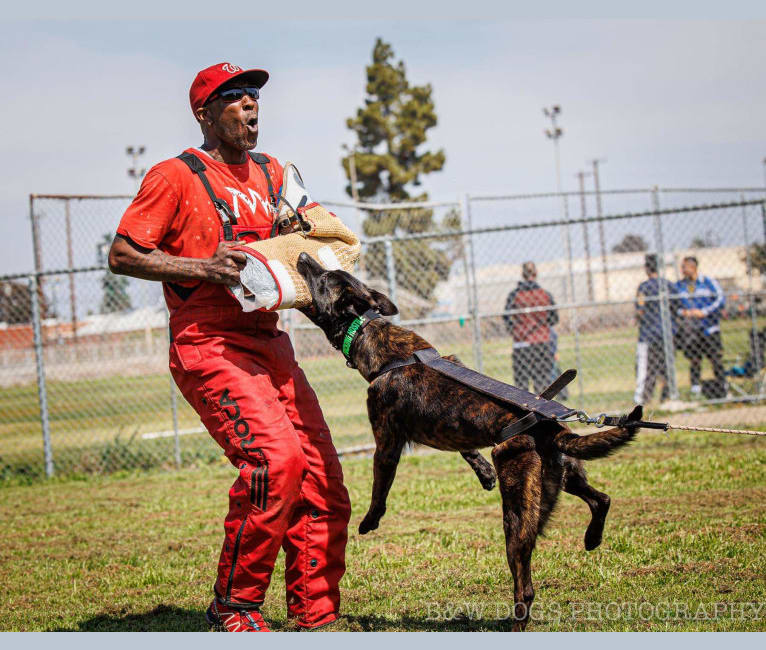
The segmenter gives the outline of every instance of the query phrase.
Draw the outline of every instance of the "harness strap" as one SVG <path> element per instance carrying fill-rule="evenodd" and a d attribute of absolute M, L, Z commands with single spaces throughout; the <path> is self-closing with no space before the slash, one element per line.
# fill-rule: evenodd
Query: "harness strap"
<path fill-rule="evenodd" d="M 576 415 L 577 411 L 553 400 L 538 396 L 519 388 L 491 378 L 465 367 L 456 364 L 443 358 L 434 348 L 427 348 L 416 352 L 406 359 L 392 361 L 382 367 L 370 380 L 374 380 L 383 374 L 400 367 L 420 363 L 477 391 L 492 398 L 519 408 L 527 410 L 549 419 L 560 420 Z M 549 395 L 549 389 L 543 392 Z"/>
<path fill-rule="evenodd" d="M 265 177 L 267 184 L 269 196 L 269 201 L 275 212 L 278 204 L 278 197 L 276 197 L 273 184 L 266 165 L 271 161 L 268 157 L 261 153 L 248 152 L 251 158 L 260 168 Z M 271 231 L 270 237 L 276 237 L 278 233 L 278 223 L 276 218 L 274 218 Z"/>
<path fill-rule="evenodd" d="M 199 177 L 206 191 L 218 214 L 223 226 L 224 238 L 227 241 L 233 241 L 233 234 L 232 225 L 238 223 L 235 215 L 226 201 L 217 197 L 214 192 L 205 173 L 206 167 L 202 161 L 195 155 L 189 152 L 184 152 L 176 157 L 183 161 L 190 169 L 195 174 Z"/>
<path fill-rule="evenodd" d="M 540 397 L 546 399 L 552 399 L 576 377 L 577 371 L 574 369 L 568 369 L 558 377 L 545 389 L 540 393 Z"/>
<path fill-rule="evenodd" d="M 389 362 L 383 366 L 375 373 L 370 378 L 370 382 L 382 375 L 398 368 L 421 363 L 426 364 L 430 359 L 440 358 L 440 354 L 433 348 L 429 347 L 415 352 L 410 356 L 404 359 L 396 359 Z"/>
<path fill-rule="evenodd" d="M 439 357 L 427 362 L 426 365 L 455 380 L 481 393 L 498 400 L 536 413 L 544 417 L 556 420 L 565 418 L 577 414 L 575 410 L 555 401 L 538 397 L 530 392 L 492 378 Z"/>
<path fill-rule="evenodd" d="M 251 158 L 261 169 L 265 177 L 267 183 L 270 201 L 272 206 L 276 207 L 278 198 L 275 194 L 273 184 L 266 165 L 271 162 L 267 156 L 261 153 L 248 152 Z"/>
<path fill-rule="evenodd" d="M 413 355 L 404 359 L 397 359 L 390 362 L 381 367 L 377 372 L 372 374 L 370 378 L 370 382 L 392 370 L 418 363 L 417 359 Z"/>
<path fill-rule="evenodd" d="M 431 362 L 442 357 L 433 347 L 417 351 L 405 359 L 396 359 L 386 364 L 376 373 L 371 377 L 370 381 L 392 370 L 420 363 L 432 367 Z M 541 418 L 536 412 L 530 411 L 529 413 L 505 427 L 501 430 L 496 444 L 499 444 L 531 428 L 539 422 Z M 555 387 L 560 385 L 557 379 L 544 393 L 548 393 Z M 460 381 L 470 387 L 475 388 L 471 383 Z M 566 378 L 570 376 L 565 372 Z M 514 403 L 517 407 L 522 405 Z M 497 394 L 492 396 L 498 398 Z"/>
<path fill-rule="evenodd" d="M 535 412 L 531 412 L 518 420 L 503 428 L 500 433 L 499 436 L 498 444 L 503 442 L 527 430 L 532 427 L 540 421 L 539 417 Z"/>

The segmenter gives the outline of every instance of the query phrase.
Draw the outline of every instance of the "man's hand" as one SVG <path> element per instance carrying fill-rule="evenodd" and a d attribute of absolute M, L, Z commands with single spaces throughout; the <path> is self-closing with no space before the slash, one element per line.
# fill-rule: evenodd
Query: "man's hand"
<path fill-rule="evenodd" d="M 219 243 L 213 256 L 209 258 L 188 258 L 169 255 L 157 249 L 144 248 L 126 237 L 117 234 L 112 244 L 109 255 L 109 267 L 113 273 L 127 275 L 144 279 L 168 282 L 192 282 L 205 281 L 233 286 L 239 283 L 239 273 L 246 263 L 246 254 L 232 249 L 238 242 L 226 241 Z"/>
<path fill-rule="evenodd" d="M 207 274 L 206 280 L 210 282 L 224 284 L 231 286 L 238 284 L 240 280 L 239 272 L 245 267 L 247 258 L 245 253 L 232 249 L 240 243 L 238 242 L 226 241 L 221 241 L 212 257 L 208 258 L 205 262 L 205 267 Z"/>
<path fill-rule="evenodd" d="M 685 317 L 695 319 L 701 319 L 705 317 L 705 315 L 703 311 L 699 309 L 686 309 L 688 310 L 683 310 L 682 315 Z"/>

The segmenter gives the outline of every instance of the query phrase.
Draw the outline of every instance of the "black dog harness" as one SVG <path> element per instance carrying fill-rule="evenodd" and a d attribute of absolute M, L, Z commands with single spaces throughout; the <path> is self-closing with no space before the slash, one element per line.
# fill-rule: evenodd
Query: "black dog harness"
<path fill-rule="evenodd" d="M 577 411 L 551 399 L 575 378 L 577 371 L 569 370 L 564 373 L 538 396 L 519 388 L 494 379 L 441 357 L 440 353 L 434 348 L 426 348 L 415 352 L 406 359 L 397 359 L 386 364 L 370 378 L 370 382 L 387 373 L 396 369 L 420 363 L 478 392 L 515 407 L 527 410 L 528 414 L 504 428 L 500 433 L 498 443 L 502 442 L 531 428 L 542 419 L 563 420 L 577 415 Z M 368 323 L 382 317 L 376 311 L 368 310 L 361 316 L 354 319 L 348 327 L 341 348 L 349 367 L 355 367 L 350 357 L 350 350 L 354 340 Z"/>
<path fill-rule="evenodd" d="M 597 418 L 588 418 L 584 412 L 572 409 L 552 399 L 577 376 L 576 370 L 570 369 L 563 373 L 538 395 L 489 377 L 443 358 L 436 349 L 429 347 L 415 352 L 405 359 L 396 359 L 386 364 L 370 377 L 370 383 L 384 374 L 400 368 L 420 363 L 458 382 L 475 391 L 515 407 L 529 411 L 526 415 L 501 430 L 496 444 L 501 443 L 529 429 L 542 420 L 561 421 L 576 418 L 583 423 L 592 423 L 599 427 L 606 426 L 637 427 L 666 430 L 668 424 L 652 422 L 629 420 L 628 415 L 616 416 L 601 415 Z M 348 366 L 355 368 L 350 355 L 351 347 L 355 339 L 367 324 L 382 316 L 373 310 L 367 310 L 363 315 L 356 318 L 349 325 L 341 347 Z"/>

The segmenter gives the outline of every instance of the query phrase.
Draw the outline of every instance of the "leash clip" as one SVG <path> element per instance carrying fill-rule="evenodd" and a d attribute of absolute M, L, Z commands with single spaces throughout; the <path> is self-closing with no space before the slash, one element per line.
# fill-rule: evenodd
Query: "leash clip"
<path fill-rule="evenodd" d="M 608 416 L 604 413 L 600 413 L 597 417 L 591 417 L 584 411 L 578 411 L 576 415 L 576 420 L 582 424 L 592 424 L 598 427 L 602 427 L 606 425 Z"/>

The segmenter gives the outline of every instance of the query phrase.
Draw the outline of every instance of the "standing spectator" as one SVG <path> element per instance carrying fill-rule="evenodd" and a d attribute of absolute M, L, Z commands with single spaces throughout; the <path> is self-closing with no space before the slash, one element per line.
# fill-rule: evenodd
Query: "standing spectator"
<path fill-rule="evenodd" d="M 636 387 L 633 401 L 637 404 L 645 404 L 651 400 L 658 375 L 662 381 L 660 401 L 666 400 L 669 395 L 666 358 L 663 343 L 664 330 L 661 313 L 660 295 L 663 291 L 668 297 L 675 293 L 671 284 L 667 280 L 658 278 L 658 261 L 656 255 L 648 254 L 645 258 L 645 270 L 648 277 L 638 286 L 635 305 L 638 328 L 638 339 L 636 357 Z"/>
<path fill-rule="evenodd" d="M 698 259 L 693 256 L 687 256 L 682 260 L 681 271 L 683 278 L 676 285 L 676 292 L 679 300 L 678 313 L 684 320 L 687 337 L 685 344 L 685 353 L 690 362 L 690 375 L 691 391 L 694 396 L 702 394 L 701 375 L 701 363 L 704 356 L 711 360 L 715 378 L 715 388 L 709 396 L 724 397 L 726 392 L 725 373 L 722 362 L 722 345 L 719 322 L 722 309 L 725 303 L 725 297 L 718 281 L 711 277 L 698 274 Z"/>
<path fill-rule="evenodd" d="M 506 302 L 505 311 L 520 310 L 528 310 L 513 314 L 507 314 L 503 317 L 507 327 L 514 340 L 512 358 L 515 385 L 526 390 L 531 381 L 537 394 L 541 392 L 550 384 L 554 361 L 551 339 L 552 327 L 558 323 L 558 315 L 556 310 L 552 308 L 555 304 L 551 294 L 540 287 L 536 280 L 537 272 L 534 262 L 524 262 L 522 269 L 523 278 L 509 295 Z M 529 309 L 539 307 L 542 309 Z"/>

